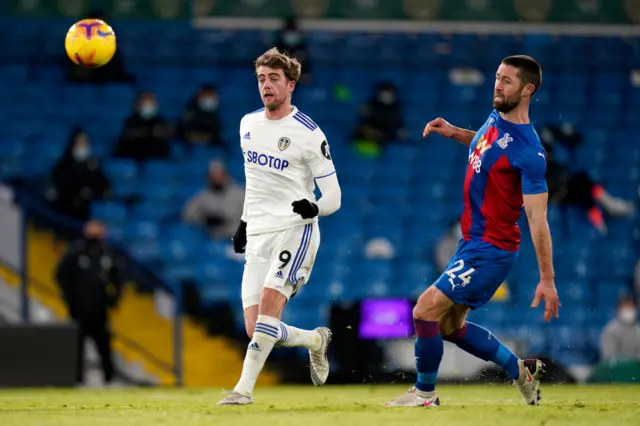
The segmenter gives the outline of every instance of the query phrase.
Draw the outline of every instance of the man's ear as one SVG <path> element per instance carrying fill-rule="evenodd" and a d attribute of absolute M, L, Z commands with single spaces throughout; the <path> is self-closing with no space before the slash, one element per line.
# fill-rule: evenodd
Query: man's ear
<path fill-rule="evenodd" d="M 531 83 L 529 83 L 524 86 L 522 94 L 530 97 L 532 96 L 536 89 L 535 85 Z"/>

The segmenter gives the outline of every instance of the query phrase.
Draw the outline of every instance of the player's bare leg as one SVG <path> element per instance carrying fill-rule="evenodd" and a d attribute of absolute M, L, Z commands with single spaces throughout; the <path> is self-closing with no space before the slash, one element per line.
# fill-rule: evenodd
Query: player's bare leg
<path fill-rule="evenodd" d="M 385 406 L 402 407 L 415 407 L 419 406 L 432 407 L 440 406 L 440 402 L 435 390 L 435 386 L 437 379 L 437 374 L 443 353 L 443 341 L 440 332 L 440 322 L 454 305 L 452 301 L 433 285 L 420 296 L 413 311 L 413 315 L 416 334 L 415 349 L 416 365 L 418 373 L 418 378 L 416 383 L 408 392 L 385 404 Z"/>
<path fill-rule="evenodd" d="M 244 309 L 244 316 L 245 330 L 248 337 L 252 340 L 258 316 L 259 309 L 259 305 L 253 305 Z"/>
<path fill-rule="evenodd" d="M 461 305 L 454 305 L 443 318 L 440 324 L 440 331 L 444 340 L 452 342 L 465 351 L 486 361 L 492 361 L 502 367 L 514 380 L 514 384 L 521 392 L 527 404 L 532 405 L 537 405 L 540 398 L 540 378 L 543 371 L 543 363 L 538 360 L 520 360 L 509 350 L 500 343 L 490 332 L 475 324 L 466 321 L 466 317 L 470 309 Z"/>

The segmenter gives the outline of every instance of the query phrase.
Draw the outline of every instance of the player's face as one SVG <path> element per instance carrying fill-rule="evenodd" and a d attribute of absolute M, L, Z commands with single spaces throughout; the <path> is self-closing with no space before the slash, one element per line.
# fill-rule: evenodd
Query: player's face
<path fill-rule="evenodd" d="M 517 69 L 509 65 L 501 64 L 497 71 L 494 87 L 493 107 L 500 112 L 507 113 L 513 110 L 520 104 L 522 97 L 523 86 Z"/>
<path fill-rule="evenodd" d="M 260 66 L 257 70 L 257 75 L 260 94 L 266 108 L 272 111 L 277 109 L 289 99 L 296 83 L 289 80 L 284 74 L 283 70 Z"/>

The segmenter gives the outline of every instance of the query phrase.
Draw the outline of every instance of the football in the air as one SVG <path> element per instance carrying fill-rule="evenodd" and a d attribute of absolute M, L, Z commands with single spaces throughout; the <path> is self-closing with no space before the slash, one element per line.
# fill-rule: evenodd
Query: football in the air
<path fill-rule="evenodd" d="M 82 66 L 90 68 L 95 68 L 103 66 L 111 60 L 116 50 L 116 37 L 114 31 L 108 24 L 101 20 L 97 19 L 84 19 L 71 26 L 67 33 L 65 41 L 65 47 L 68 57 L 75 63 Z"/>

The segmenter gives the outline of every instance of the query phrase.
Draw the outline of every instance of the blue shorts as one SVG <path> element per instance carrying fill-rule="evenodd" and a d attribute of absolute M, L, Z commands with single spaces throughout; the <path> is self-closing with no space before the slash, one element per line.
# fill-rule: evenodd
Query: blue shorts
<path fill-rule="evenodd" d="M 490 243 L 475 240 L 469 241 L 461 240 L 455 253 L 451 259 L 445 271 L 433 284 L 455 303 L 466 306 L 472 309 L 476 309 L 488 303 L 507 277 L 517 258 L 517 253 L 500 249 Z"/>

